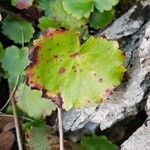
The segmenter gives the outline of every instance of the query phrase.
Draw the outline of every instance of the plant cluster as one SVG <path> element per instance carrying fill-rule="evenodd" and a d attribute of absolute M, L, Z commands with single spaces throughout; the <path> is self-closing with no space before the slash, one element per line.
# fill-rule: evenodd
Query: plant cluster
<path fill-rule="evenodd" d="M 113 7 L 115 5 L 118 3 L 118 0 L 107 0 L 103 1 L 95 0 L 76 0 L 78 1 L 70 0 L 61 0 L 53 1 L 51 0 L 50 3 L 51 3 L 49 9 L 47 9 L 46 1 L 45 1 L 44 0 L 39 2 L 40 5 L 43 10 L 45 10 L 45 16 L 39 19 L 39 28 L 40 26 L 41 30 L 45 30 L 48 27 L 61 28 L 63 27 L 70 30 L 73 29 L 77 31 L 81 32 L 85 31 L 87 26 L 86 27 L 87 22 L 91 28 L 92 27 L 95 29 L 102 29 L 111 23 L 115 15 L 115 11 Z M 46 2 L 44 6 L 43 2 Z"/>
<path fill-rule="evenodd" d="M 43 123 L 46 116 L 50 116 L 52 112 L 58 107 L 67 111 L 73 108 L 85 107 L 96 103 L 100 103 L 107 99 L 111 95 L 113 91 L 121 82 L 123 75 L 126 70 L 124 66 L 123 67 L 125 57 L 119 47 L 118 41 L 108 41 L 107 39 L 100 37 L 96 38 L 88 34 L 88 27 L 91 27 L 95 29 L 102 29 L 112 22 L 112 21 L 115 16 L 115 11 L 114 7 L 118 2 L 119 0 L 51 0 L 11 0 L 11 7 L 22 11 L 31 7 L 36 7 L 42 15 L 37 26 L 33 26 L 32 23 L 22 17 L 18 17 L 14 13 L 10 14 L 2 10 L 1 33 L 5 39 L 8 39 L 8 42 L 13 43 L 7 45 L 0 42 L 0 73 L 1 77 L 8 79 L 10 92 L 13 92 L 14 97 L 18 110 L 18 115 L 22 116 L 25 113 L 29 120 L 22 125 L 25 132 L 25 137 L 28 149 L 39 150 L 45 150 L 59 147 L 59 141 L 57 136 L 52 129 L 48 127 Z M 65 146 L 70 146 L 73 150 L 82 149 L 90 150 L 93 149 L 98 150 L 117 149 L 117 147 L 111 143 L 104 137 L 92 136 L 94 137 L 82 137 L 81 139 L 80 146 L 64 140 Z M 4 106 L 1 111 L 5 108 Z"/>

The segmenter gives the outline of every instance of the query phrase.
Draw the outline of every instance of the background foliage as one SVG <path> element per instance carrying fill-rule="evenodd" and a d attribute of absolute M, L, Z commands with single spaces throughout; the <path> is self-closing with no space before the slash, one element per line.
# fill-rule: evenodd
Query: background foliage
<path fill-rule="evenodd" d="M 59 148 L 58 137 L 53 127 L 47 127 L 44 122 L 46 117 L 51 115 L 55 110 L 57 105 L 66 110 L 70 110 L 71 108 L 92 105 L 96 102 L 102 101 L 112 94 L 113 89 L 120 84 L 123 74 L 127 70 L 123 67 L 124 57 L 116 41 L 109 41 L 103 38 L 98 38 L 90 37 L 89 28 L 93 30 L 102 30 L 110 24 L 115 18 L 115 6 L 120 1 L 116 0 L 106 0 L 102 1 L 96 0 L 25 0 L 12 0 L 8 5 L 13 12 L 2 9 L 1 14 L 2 14 L 1 29 L 0 36 L 5 39 L 0 42 L 0 78 L 4 78 L 8 80 L 10 94 L 14 89 L 16 84 L 15 98 L 17 106 L 18 115 L 28 118 L 22 125 L 24 127 L 24 136 L 26 141 L 26 145 L 28 149 L 42 150 L 54 147 Z M 97 150 L 104 149 L 117 149 L 117 147 L 111 143 L 104 137 L 93 136 L 93 137 L 82 137 L 80 144 L 75 145 L 66 141 L 65 143 L 75 149 L 84 149 L 89 150 L 93 149 Z M 58 101 L 58 93 L 61 93 L 62 98 L 62 102 Z M 32 90 L 26 83 L 32 87 L 43 91 Z M 38 118 L 42 124 L 38 125 Z M 30 134 L 30 138 L 26 136 Z M 19 14 L 15 15 L 17 11 Z M 6 113 L 9 111 L 2 111 Z M 40 144 L 41 142 L 46 144 Z"/>

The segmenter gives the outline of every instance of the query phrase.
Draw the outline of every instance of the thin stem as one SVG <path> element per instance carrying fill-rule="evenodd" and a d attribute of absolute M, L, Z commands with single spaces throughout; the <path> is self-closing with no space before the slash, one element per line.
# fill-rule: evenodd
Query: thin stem
<path fill-rule="evenodd" d="M 19 150 L 23 150 L 22 144 L 22 140 L 20 132 L 19 123 L 17 115 L 16 106 L 15 101 L 13 96 L 11 100 L 12 102 L 12 108 L 14 117 L 14 121 L 16 129 L 16 133 L 18 146 Z"/>
<path fill-rule="evenodd" d="M 63 137 L 63 128 L 62 115 L 62 109 L 58 107 L 57 106 L 58 114 L 59 128 L 59 140 L 60 146 L 60 150 L 64 150 L 64 146 Z"/>
<path fill-rule="evenodd" d="M 26 117 L 22 116 L 18 116 L 19 118 L 29 121 L 33 121 L 33 119 Z M 14 117 L 14 115 L 6 114 L 0 112 L 0 116 L 10 117 Z"/>
<path fill-rule="evenodd" d="M 17 135 L 18 146 L 19 150 L 23 150 L 22 145 L 21 137 L 20 132 L 19 124 L 17 116 L 16 107 L 14 97 L 15 91 L 16 91 L 19 80 L 19 75 L 16 80 L 15 86 L 14 87 L 9 97 L 9 98 L 3 107 L 0 111 L 0 112 L 5 109 L 5 108 L 11 100 L 12 104 L 12 107 L 14 119 L 14 121 L 16 129 L 16 137 Z"/>
<path fill-rule="evenodd" d="M 4 110 L 11 100 L 16 90 L 18 83 L 19 79 L 19 75 L 16 80 L 15 86 L 14 87 L 7 101 L 4 106 L 0 109 L 0 113 L 1 112 Z"/>

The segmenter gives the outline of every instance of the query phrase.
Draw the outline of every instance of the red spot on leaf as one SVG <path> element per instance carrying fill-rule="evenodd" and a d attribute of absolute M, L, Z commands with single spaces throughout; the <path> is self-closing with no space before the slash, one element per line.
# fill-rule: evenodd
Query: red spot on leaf
<path fill-rule="evenodd" d="M 27 131 L 26 130 L 25 137 L 27 141 L 31 139 L 31 135 L 29 131 Z"/>
<path fill-rule="evenodd" d="M 56 43 L 56 46 L 59 46 L 59 43 Z"/>
<path fill-rule="evenodd" d="M 107 96 L 111 96 L 113 94 L 113 90 L 111 89 L 107 89 L 105 92 Z"/>
<path fill-rule="evenodd" d="M 103 82 L 103 79 L 101 78 L 100 77 L 99 82 Z"/>
<path fill-rule="evenodd" d="M 99 102 L 100 100 L 100 103 L 104 102 L 104 98 L 100 98 Z"/>
<path fill-rule="evenodd" d="M 69 56 L 73 59 L 77 59 L 76 58 L 80 57 L 79 53 L 74 53 Z"/>
<path fill-rule="evenodd" d="M 46 30 L 47 31 L 42 32 L 43 37 L 47 38 L 52 36 L 55 35 L 60 34 L 66 31 L 62 30 L 58 30 L 50 28 Z"/>
<path fill-rule="evenodd" d="M 72 67 L 73 70 L 77 68 L 76 67 L 75 65 L 73 66 Z"/>
<path fill-rule="evenodd" d="M 55 60 L 56 59 L 60 57 L 58 55 L 54 55 Z"/>
<path fill-rule="evenodd" d="M 63 75 L 65 72 L 65 68 L 62 67 L 61 69 L 60 67 L 59 74 Z"/>

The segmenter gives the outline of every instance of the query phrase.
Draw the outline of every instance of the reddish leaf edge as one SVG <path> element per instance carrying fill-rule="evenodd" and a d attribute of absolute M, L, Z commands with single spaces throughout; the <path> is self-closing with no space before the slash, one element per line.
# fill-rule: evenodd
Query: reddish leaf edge
<path fill-rule="evenodd" d="M 29 50 L 29 54 L 28 58 L 31 62 L 26 68 L 27 79 L 26 80 L 26 84 L 31 87 L 32 90 L 41 90 L 42 92 L 42 97 L 50 100 L 60 108 L 62 108 L 63 104 L 63 97 L 62 99 L 61 94 L 59 91 L 57 94 L 53 94 L 49 92 L 41 85 L 37 83 L 32 83 L 31 80 L 33 75 L 31 74 L 30 70 L 32 70 L 32 66 L 33 67 L 39 62 L 38 55 L 38 51 L 39 51 L 41 47 L 38 42 L 38 41 L 35 40 L 33 43 L 33 45 Z M 41 33 L 41 38 L 52 38 L 54 36 L 62 34 L 70 31 L 59 29 L 54 29 L 50 28 Z M 118 87 L 114 86 L 114 88 L 108 89 L 106 90 L 104 95 L 103 98 L 100 98 L 99 103 L 101 103 L 105 102 L 105 100 L 109 98 Z M 123 58 L 125 59 L 126 57 L 124 52 L 119 49 Z M 123 71 L 124 72 L 128 71 L 127 70 L 124 66 Z M 107 40 L 110 41 L 114 41 L 112 40 Z M 106 39 L 103 37 L 102 37 L 102 38 Z"/>

